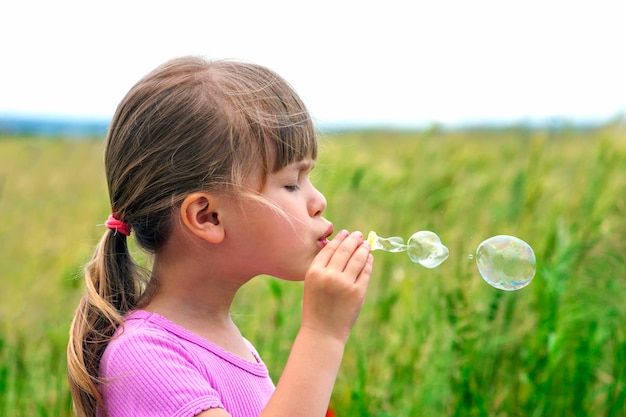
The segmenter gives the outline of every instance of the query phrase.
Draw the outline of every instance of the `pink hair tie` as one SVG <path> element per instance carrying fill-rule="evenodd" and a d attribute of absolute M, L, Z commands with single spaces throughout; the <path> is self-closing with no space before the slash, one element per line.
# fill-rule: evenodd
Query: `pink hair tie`
<path fill-rule="evenodd" d="M 105 223 L 106 227 L 122 234 L 125 236 L 129 236 L 131 233 L 131 228 L 130 224 L 121 221 L 113 217 L 113 215 L 110 215 Z"/>

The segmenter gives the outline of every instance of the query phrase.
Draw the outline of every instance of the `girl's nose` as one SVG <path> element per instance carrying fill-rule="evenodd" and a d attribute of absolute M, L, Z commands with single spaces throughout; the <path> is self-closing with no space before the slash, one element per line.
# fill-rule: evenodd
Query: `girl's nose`
<path fill-rule="evenodd" d="M 320 191 L 313 187 L 313 193 L 311 198 L 309 202 L 309 212 L 312 217 L 320 216 L 325 210 L 327 205 L 327 201 L 324 195 Z"/>

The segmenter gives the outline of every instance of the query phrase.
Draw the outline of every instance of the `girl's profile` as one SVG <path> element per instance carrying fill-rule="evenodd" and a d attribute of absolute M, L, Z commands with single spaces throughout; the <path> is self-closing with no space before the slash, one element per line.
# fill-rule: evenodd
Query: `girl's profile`
<path fill-rule="evenodd" d="M 68 372 L 76 416 L 193 416 L 214 417 L 325 416 L 347 340 L 363 303 L 374 261 L 361 232 L 337 231 L 324 216 L 327 201 L 308 178 L 317 161 L 317 136 L 309 113 L 291 86 L 275 72 L 256 64 L 224 60 L 210 61 L 195 57 L 181 57 L 162 64 L 134 85 L 118 106 L 106 137 L 104 159 L 111 212 L 101 239 L 85 269 L 86 291 L 74 315 L 68 347 Z M 304 283 L 302 321 L 282 375 L 274 382 L 253 343 L 240 334 L 229 313 L 236 291 L 259 274 Z M 150 271 L 136 265 L 127 247 L 130 238 L 152 256 Z"/>

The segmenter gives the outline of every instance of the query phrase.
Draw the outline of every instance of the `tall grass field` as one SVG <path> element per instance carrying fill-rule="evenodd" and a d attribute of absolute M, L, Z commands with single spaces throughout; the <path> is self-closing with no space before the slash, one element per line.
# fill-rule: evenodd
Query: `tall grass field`
<path fill-rule="evenodd" d="M 436 269 L 425 269 L 402 253 L 375 252 L 375 266 L 366 302 L 348 344 L 331 403 L 339 417 L 375 416 L 500 417 L 626 416 L 626 127 L 616 123 L 592 129 L 541 129 L 513 128 L 452 131 L 433 129 L 415 132 L 356 131 L 321 135 L 322 150 L 312 180 L 329 200 L 325 215 L 339 228 L 407 238 L 416 230 L 436 231 L 450 251 L 450 258 Z M 103 232 L 109 209 L 102 164 L 103 141 L 0 136 L 0 416 L 72 416 L 71 403 L 65 371 L 65 355 L 70 317 L 84 289 L 81 270 Z M 232 312 L 244 335 L 255 344 L 278 381 L 299 324 L 302 285 L 260 276 L 241 289 Z M 530 285 L 518 291 L 499 291 L 483 281 L 471 256 L 483 240 L 499 234 L 513 235 L 531 244 L 537 257 L 537 272 Z"/>

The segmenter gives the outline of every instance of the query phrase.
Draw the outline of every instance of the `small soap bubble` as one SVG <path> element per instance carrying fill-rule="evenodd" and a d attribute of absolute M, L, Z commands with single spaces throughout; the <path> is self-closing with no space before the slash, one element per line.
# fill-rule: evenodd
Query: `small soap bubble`
<path fill-rule="evenodd" d="M 377 250 L 381 250 L 389 252 L 399 252 L 406 251 L 411 261 L 418 263 L 427 268 L 434 268 L 438 266 L 448 258 L 449 252 L 447 247 L 442 244 L 440 238 L 434 233 L 430 231 L 420 231 L 413 234 L 408 241 L 408 245 L 404 245 L 404 240 L 400 237 L 396 237 L 384 238 L 377 235 L 374 231 L 370 231 L 367 238 L 372 251 Z"/>
<path fill-rule="evenodd" d="M 445 261 L 449 255 L 449 251 L 447 247 L 442 244 L 438 235 L 430 231 L 420 231 L 415 233 L 409 238 L 407 248 L 407 254 L 413 262 L 418 263 L 427 268 L 435 268 Z"/>
<path fill-rule="evenodd" d="M 479 271 L 483 279 L 490 285 L 501 290 L 512 291 L 521 289 L 528 285 L 534 277 L 536 269 L 536 260 L 535 255 L 532 249 L 527 243 L 520 239 L 513 236 L 503 235 L 498 235 L 485 240 L 478 247 L 476 251 L 476 260 Z"/>
<path fill-rule="evenodd" d="M 474 255 L 473 254 L 469 254 L 468 257 L 470 260 L 474 259 Z"/>

